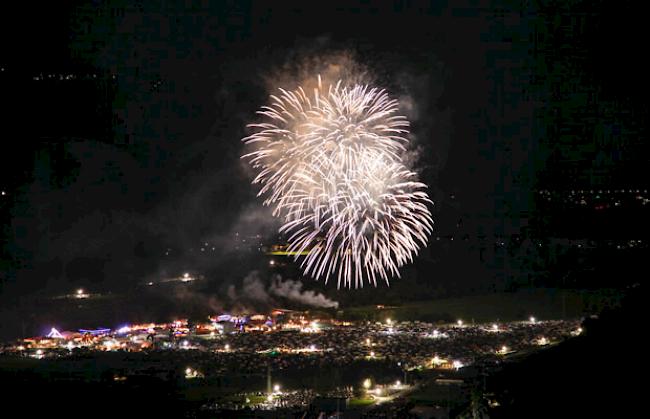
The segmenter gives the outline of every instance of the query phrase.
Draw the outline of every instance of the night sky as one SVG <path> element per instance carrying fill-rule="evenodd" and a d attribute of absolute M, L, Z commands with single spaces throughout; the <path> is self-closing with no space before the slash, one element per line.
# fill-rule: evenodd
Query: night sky
<path fill-rule="evenodd" d="M 647 210 L 640 207 L 599 213 L 572 211 L 540 204 L 540 190 L 563 194 L 580 189 L 647 189 L 648 62 L 641 60 L 642 15 L 626 2 L 462 2 L 288 2 L 236 1 L 151 4 L 94 1 L 67 8 L 38 5 L 15 6 L 3 16 L 0 84 L 3 94 L 4 147 L 1 153 L 0 206 L 2 247 L 0 255 L 0 298 L 6 306 L 19 297 L 69 292 L 77 287 L 116 292 L 129 290 L 146 281 L 191 272 L 207 277 L 204 292 L 218 294 L 256 269 L 264 271 L 267 261 L 256 252 L 242 250 L 237 237 L 261 236 L 266 244 L 276 243 L 275 225 L 250 184 L 252 173 L 240 159 L 246 127 L 278 82 L 290 84 L 297 77 L 336 65 L 359 65 L 401 102 L 411 122 L 413 165 L 434 201 L 435 230 L 430 244 L 394 284 L 356 292 L 361 296 L 387 292 L 404 299 L 416 298 L 418 289 L 428 296 L 504 288 L 522 276 L 540 286 L 577 267 L 549 267 L 544 255 L 522 250 L 536 240 L 631 239 L 647 238 Z M 504 257 L 492 248 L 502 239 L 510 246 Z M 339 299 L 348 298 L 328 283 L 327 292 Z M 323 286 L 305 278 L 307 288 Z M 628 53 L 623 44 L 637 49 L 637 54 Z"/>

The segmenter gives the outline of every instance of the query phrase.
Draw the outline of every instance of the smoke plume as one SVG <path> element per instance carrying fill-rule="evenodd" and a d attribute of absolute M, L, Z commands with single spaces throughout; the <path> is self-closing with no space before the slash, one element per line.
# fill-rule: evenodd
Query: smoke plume
<path fill-rule="evenodd" d="M 269 290 L 271 294 L 310 306 L 324 308 L 338 308 L 339 303 L 328 298 L 321 293 L 317 293 L 312 290 L 302 290 L 303 283 L 299 281 L 287 280 L 283 281 L 279 275 L 276 275 L 272 280 Z"/>

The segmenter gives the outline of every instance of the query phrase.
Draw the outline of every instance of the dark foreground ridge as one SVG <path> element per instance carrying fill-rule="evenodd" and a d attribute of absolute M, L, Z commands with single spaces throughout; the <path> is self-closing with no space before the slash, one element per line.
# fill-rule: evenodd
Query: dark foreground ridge
<path fill-rule="evenodd" d="M 640 285 L 631 289 L 617 309 L 604 310 L 598 318 L 592 317 L 585 319 L 583 327 L 585 333 L 574 339 L 570 339 L 555 347 L 534 354 L 523 361 L 504 366 L 503 370 L 488 379 L 487 393 L 497 398 L 499 407 L 489 409 L 489 418 L 612 418 L 637 417 L 643 405 L 642 389 L 647 378 L 644 374 L 644 346 L 642 336 L 645 332 L 642 320 L 645 308 Z"/>

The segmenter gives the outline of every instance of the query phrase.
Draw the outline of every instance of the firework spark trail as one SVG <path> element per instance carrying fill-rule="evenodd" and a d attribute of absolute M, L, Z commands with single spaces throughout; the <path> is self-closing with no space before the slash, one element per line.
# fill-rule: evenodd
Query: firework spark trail
<path fill-rule="evenodd" d="M 388 282 L 390 276 L 399 276 L 399 267 L 411 262 L 421 246 L 426 244 L 433 227 L 433 221 L 427 204 L 431 202 L 424 190 L 427 186 L 414 180 L 417 176 L 405 167 L 400 156 L 406 150 L 408 121 L 398 114 L 398 102 L 391 99 L 385 91 L 363 85 L 343 86 L 341 80 L 323 95 L 320 77 L 312 96 L 308 96 L 301 87 L 294 91 L 280 89 L 281 95 L 271 95 L 271 104 L 257 112 L 265 121 L 248 125 L 256 132 L 242 141 L 253 146 L 254 151 L 243 156 L 258 173 L 252 183 L 261 185 L 259 196 L 265 196 L 264 204 L 273 207 L 273 214 L 284 221 L 280 231 L 288 236 L 288 250 L 303 258 L 301 264 L 304 274 L 327 280 L 335 275 L 339 287 L 363 287 L 365 281 L 376 285 L 378 277 Z"/>

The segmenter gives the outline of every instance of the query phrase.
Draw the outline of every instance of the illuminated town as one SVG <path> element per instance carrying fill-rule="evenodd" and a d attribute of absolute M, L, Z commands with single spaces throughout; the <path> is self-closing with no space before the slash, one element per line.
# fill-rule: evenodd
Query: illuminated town
<path fill-rule="evenodd" d="M 381 322 L 340 321 L 330 316 L 315 316 L 307 312 L 277 309 L 267 314 L 236 315 L 222 314 L 211 316 L 202 323 L 191 324 L 184 318 L 167 323 L 130 324 L 111 329 L 107 328 L 60 331 L 53 327 L 47 335 L 23 339 L 2 348 L 3 353 L 44 360 L 63 362 L 102 352 L 123 353 L 126 360 L 130 353 L 145 353 L 152 359 L 165 359 L 167 353 L 174 355 L 162 369 L 169 368 L 186 380 L 188 387 L 214 385 L 242 395 L 239 402 L 226 398 L 204 403 L 202 409 L 226 413 L 246 408 L 263 411 L 299 411 L 306 409 L 316 400 L 336 400 L 348 407 L 365 401 L 367 409 L 397 409 L 408 394 L 425 385 L 450 385 L 458 387 L 474 379 L 479 368 L 489 368 L 521 353 L 529 354 L 582 334 L 581 321 L 542 320 L 531 316 L 520 321 L 477 324 L 461 319 L 449 324 L 434 324 L 417 321 L 399 321 L 387 317 Z M 124 360 L 124 365 L 110 372 L 115 382 L 126 382 L 145 372 L 151 360 L 135 365 Z M 313 389 L 304 375 L 307 371 L 325 371 L 353 369 L 354 375 L 337 373 L 337 379 L 313 382 Z M 385 310 L 383 306 L 376 306 L 378 314 Z"/>

